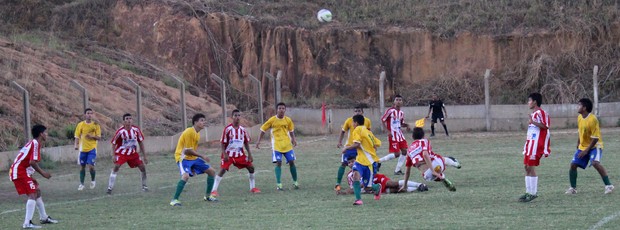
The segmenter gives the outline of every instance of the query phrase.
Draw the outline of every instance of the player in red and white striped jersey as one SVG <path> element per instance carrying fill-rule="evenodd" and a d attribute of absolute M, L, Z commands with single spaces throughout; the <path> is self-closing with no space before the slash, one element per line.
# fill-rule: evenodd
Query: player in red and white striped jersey
<path fill-rule="evenodd" d="M 31 221 L 34 215 L 35 207 L 38 207 L 40 218 L 40 224 L 51 224 L 58 223 L 58 221 L 49 217 L 46 213 L 38 183 L 36 179 L 32 178 L 32 174 L 36 171 L 42 176 L 47 179 L 51 178 L 51 175 L 39 167 L 38 163 L 41 159 L 40 150 L 47 137 L 46 127 L 42 125 L 36 125 L 32 128 L 31 132 L 34 139 L 28 142 L 20 151 L 10 168 L 9 173 L 9 177 L 14 184 L 17 192 L 19 195 L 26 194 L 28 198 L 26 206 L 26 213 L 23 225 L 23 228 L 40 228 L 40 226 L 34 225 Z"/>
<path fill-rule="evenodd" d="M 219 196 L 217 190 L 224 174 L 228 171 L 231 165 L 235 166 L 239 169 L 246 168 L 249 173 L 249 177 L 250 193 L 261 193 L 260 189 L 255 187 L 255 169 L 252 163 L 253 161 L 252 155 L 249 147 L 250 135 L 244 127 L 240 125 L 241 112 L 236 109 L 232 111 L 232 123 L 224 128 L 220 142 L 222 150 L 221 157 L 221 168 L 219 173 L 215 178 L 215 182 L 210 196 Z M 243 148 L 247 151 L 247 156 Z"/>
<path fill-rule="evenodd" d="M 144 141 L 144 137 L 139 127 L 133 125 L 133 119 L 130 113 L 123 114 L 123 126 L 119 127 L 111 140 L 113 151 L 113 156 L 114 167 L 111 172 L 109 179 L 109 185 L 107 190 L 107 194 L 111 194 L 113 189 L 118 171 L 123 164 L 127 163 L 130 168 L 138 167 L 141 172 L 142 186 L 142 191 L 148 191 L 148 187 L 146 183 L 147 179 L 145 166 L 148 162 L 143 142 Z M 142 158 L 141 160 L 137 150 L 138 145 L 142 154 Z"/>
<path fill-rule="evenodd" d="M 528 202 L 536 198 L 537 198 L 537 186 L 538 178 L 536 174 L 535 168 L 540 164 L 540 160 L 543 156 L 547 157 L 550 153 L 550 133 L 549 129 L 550 125 L 550 120 L 546 112 L 540 108 L 542 101 L 542 95 L 539 93 L 531 93 L 528 98 L 528 107 L 533 111 L 529 118 L 529 122 L 527 136 L 523 151 L 524 156 L 526 193 L 518 199 L 522 202 Z"/>
<path fill-rule="evenodd" d="M 381 184 L 381 193 L 399 193 L 400 186 L 405 186 L 405 181 L 403 180 L 396 181 L 392 180 L 383 174 L 378 173 L 374 175 L 373 184 Z M 428 187 L 424 184 L 412 181 L 408 181 L 406 185 L 408 187 L 406 191 L 408 192 L 421 191 L 419 192 L 428 191 Z M 337 190 L 336 193 L 338 195 L 346 195 L 353 194 L 353 171 L 351 170 L 347 175 L 347 180 L 349 187 L 344 190 Z M 352 159 L 348 161 L 348 166 L 352 167 L 355 161 L 356 160 Z"/>
<path fill-rule="evenodd" d="M 408 145 L 405 137 L 400 127 L 404 127 L 408 130 L 410 129 L 408 124 L 404 122 L 404 113 L 401 109 L 403 103 L 403 99 L 401 95 L 396 95 L 394 99 L 393 106 L 387 110 L 385 112 L 381 119 L 382 123 L 384 127 L 388 132 L 389 154 L 381 158 L 380 157 L 379 166 L 380 169 L 381 163 L 398 157 L 398 162 L 395 169 L 395 175 L 402 175 L 401 167 L 402 167 L 405 161 L 407 152 L 406 152 Z"/>

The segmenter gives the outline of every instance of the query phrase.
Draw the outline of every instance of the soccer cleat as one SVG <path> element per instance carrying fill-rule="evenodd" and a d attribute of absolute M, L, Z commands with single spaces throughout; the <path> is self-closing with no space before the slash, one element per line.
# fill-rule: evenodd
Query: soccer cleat
<path fill-rule="evenodd" d="M 537 195 L 527 194 L 526 193 L 526 198 L 522 201 L 525 202 L 529 202 L 537 198 L 538 197 Z"/>
<path fill-rule="evenodd" d="M 255 194 L 260 193 L 261 193 L 261 190 L 255 187 L 256 188 L 252 188 L 250 191 L 250 192 Z"/>
<path fill-rule="evenodd" d="M 217 202 L 218 200 L 215 196 L 211 195 L 207 197 L 206 195 L 204 198 L 204 200 L 207 201 L 213 202 Z"/>
<path fill-rule="evenodd" d="M 381 196 L 381 192 L 382 188 L 381 184 L 378 184 L 378 186 L 377 190 L 374 190 L 374 199 L 376 200 L 380 200 Z"/>
<path fill-rule="evenodd" d="M 355 205 L 363 205 L 363 201 L 361 200 L 357 200 L 352 204 Z"/>
<path fill-rule="evenodd" d="M 149 190 L 148 186 L 142 186 L 142 191 L 144 192 L 148 192 Z"/>
<path fill-rule="evenodd" d="M 456 158 L 452 157 L 446 157 L 448 158 L 455 162 L 455 163 L 454 167 L 458 169 L 462 168 L 461 167 L 461 164 L 460 163 Z"/>
<path fill-rule="evenodd" d="M 404 173 L 400 170 L 395 172 L 394 171 L 394 175 L 404 175 Z"/>
<path fill-rule="evenodd" d="M 106 193 L 107 195 L 111 195 L 112 193 L 112 189 L 109 187 L 108 186 Z"/>
<path fill-rule="evenodd" d="M 576 194 L 577 192 L 575 188 L 571 187 L 568 187 L 570 188 L 566 190 L 565 194 L 569 194 L 573 195 L 571 194 Z"/>
<path fill-rule="evenodd" d="M 527 193 L 524 194 L 518 198 L 518 201 L 521 202 L 525 202 L 525 200 L 529 194 Z"/>
<path fill-rule="evenodd" d="M 604 194 L 609 194 L 613 192 L 614 186 L 612 185 L 607 185 L 606 187 L 605 185 L 605 190 Z"/>
<path fill-rule="evenodd" d="M 421 192 L 428 191 L 428 189 L 427 185 L 424 184 L 420 184 L 417 189 L 420 193 Z"/>
<path fill-rule="evenodd" d="M 434 133 L 430 135 L 430 137 L 434 137 L 436 135 Z"/>
<path fill-rule="evenodd" d="M 59 221 L 54 219 L 49 216 L 45 219 L 40 220 L 40 224 L 55 224 L 59 222 Z"/>
<path fill-rule="evenodd" d="M 94 189 L 96 186 L 96 181 L 91 181 L 90 188 L 90 189 Z"/>
<path fill-rule="evenodd" d="M 378 161 L 377 166 L 377 172 L 379 172 L 381 167 L 382 163 L 379 163 Z"/>
<path fill-rule="evenodd" d="M 173 199 L 172 201 L 171 199 L 170 205 L 173 206 L 182 206 L 181 202 L 179 200 L 175 199 Z"/>
<path fill-rule="evenodd" d="M 278 191 L 284 191 L 283 186 L 282 188 L 282 184 L 277 184 L 276 189 Z"/>
<path fill-rule="evenodd" d="M 450 191 L 455 192 L 456 190 L 456 188 L 453 183 L 446 178 L 446 179 L 443 180 L 443 183 L 446 188 Z"/>
<path fill-rule="evenodd" d="M 220 196 L 218 192 L 216 191 L 218 190 L 215 190 L 211 192 L 210 195 L 211 196 L 216 197 Z"/>
<path fill-rule="evenodd" d="M 293 185 L 294 189 L 297 189 L 295 190 L 299 189 L 299 186 L 297 181 L 295 181 Z"/>
<path fill-rule="evenodd" d="M 77 190 L 80 191 L 82 191 L 84 189 L 84 185 L 82 184 L 79 185 Z"/>
<path fill-rule="evenodd" d="M 336 186 L 335 184 L 334 190 L 337 192 L 341 191 L 341 187 L 338 183 Z"/>
<path fill-rule="evenodd" d="M 24 230 L 25 229 L 38 229 L 42 228 L 42 226 L 36 225 L 33 224 L 31 220 L 29 223 L 22 226 Z"/>

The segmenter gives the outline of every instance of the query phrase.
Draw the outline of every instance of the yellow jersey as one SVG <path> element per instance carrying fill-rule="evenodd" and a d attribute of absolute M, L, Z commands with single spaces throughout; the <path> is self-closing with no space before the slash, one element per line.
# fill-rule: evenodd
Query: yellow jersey
<path fill-rule="evenodd" d="M 351 133 L 353 130 L 353 122 L 352 117 L 349 117 L 344 123 L 341 130 L 347 133 L 347 141 L 345 145 L 345 146 L 349 146 L 353 143 Z M 371 130 L 371 122 L 369 118 L 365 117 L 364 118 L 364 126 L 367 127 L 368 130 Z"/>
<path fill-rule="evenodd" d="M 88 124 L 86 121 L 82 121 L 77 124 L 74 134 L 74 137 L 79 139 L 79 152 L 88 152 L 92 150 L 97 148 L 98 141 L 93 139 L 87 139 L 85 135 L 89 134 L 92 136 L 101 136 L 101 130 L 100 125 L 96 122 L 92 121 Z"/>
<path fill-rule="evenodd" d="M 285 153 L 291 151 L 293 148 L 290 135 L 289 133 L 294 131 L 294 125 L 290 117 L 285 116 L 281 119 L 276 116 L 273 116 L 261 126 L 260 131 L 265 132 L 271 128 L 271 138 L 273 150 L 278 152 Z"/>
<path fill-rule="evenodd" d="M 592 138 L 598 138 L 597 144 L 593 147 L 603 149 L 603 141 L 600 132 L 599 124 L 598 120 L 594 114 L 590 113 L 587 117 L 583 118 L 582 115 L 578 115 L 578 127 L 579 143 L 578 150 L 584 150 L 589 147 L 592 141 Z"/>
<path fill-rule="evenodd" d="M 380 161 L 376 153 L 376 148 L 381 147 L 381 141 L 375 137 L 373 133 L 364 126 L 357 126 L 352 133 L 352 139 L 354 143 L 360 143 L 360 147 L 357 148 L 357 153 L 356 162 L 357 162 L 365 166 L 370 166 L 372 163 Z"/>
<path fill-rule="evenodd" d="M 179 139 L 177 145 L 175 152 L 175 159 L 177 163 L 182 159 L 187 160 L 194 160 L 199 157 L 192 155 L 185 155 L 184 153 L 185 149 L 192 149 L 196 151 L 198 146 L 198 142 L 200 138 L 200 133 L 196 131 L 194 127 L 190 127 L 184 130 Z"/>

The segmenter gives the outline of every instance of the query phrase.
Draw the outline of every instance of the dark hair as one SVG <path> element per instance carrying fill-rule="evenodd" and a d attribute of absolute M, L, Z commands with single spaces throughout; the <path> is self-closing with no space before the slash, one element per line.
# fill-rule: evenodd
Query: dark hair
<path fill-rule="evenodd" d="M 286 104 L 282 102 L 278 103 L 276 106 L 276 110 L 279 106 L 283 106 L 286 107 Z"/>
<path fill-rule="evenodd" d="M 394 97 L 394 99 L 398 98 L 402 98 L 400 99 L 404 98 L 399 94 L 396 94 Z"/>
<path fill-rule="evenodd" d="M 537 102 L 537 106 L 540 107 L 542 103 L 542 95 L 539 93 L 531 93 L 528 97 L 532 99 L 532 100 Z"/>
<path fill-rule="evenodd" d="M 234 109 L 231 114 L 232 117 L 235 113 L 240 113 L 240 110 L 238 109 Z"/>
<path fill-rule="evenodd" d="M 123 120 L 124 121 L 126 117 L 130 117 L 133 116 L 129 113 L 125 113 L 122 118 Z"/>
<path fill-rule="evenodd" d="M 46 129 L 48 129 L 44 126 L 39 124 L 37 124 L 33 126 L 31 130 L 31 135 L 32 133 L 33 138 L 37 138 L 39 137 L 41 133 L 45 132 Z"/>
<path fill-rule="evenodd" d="M 205 115 L 201 113 L 197 113 L 199 114 L 195 114 L 192 118 L 192 124 L 194 124 L 202 118 L 205 118 L 206 119 Z"/>
<path fill-rule="evenodd" d="M 579 100 L 579 104 L 580 102 L 586 109 L 588 113 L 592 112 L 593 106 L 593 104 L 591 100 L 587 98 L 583 98 Z"/>
<path fill-rule="evenodd" d="M 363 115 L 354 115 L 352 118 L 353 122 L 355 122 L 359 125 L 364 125 L 364 120 L 365 120 Z"/>
<path fill-rule="evenodd" d="M 416 140 L 424 138 L 425 133 L 424 132 L 423 128 L 419 127 L 415 127 L 413 130 L 413 134 L 412 135 L 414 140 Z"/>
<path fill-rule="evenodd" d="M 85 114 L 89 111 L 94 111 L 90 108 L 86 108 L 84 111 L 84 115 Z"/>
<path fill-rule="evenodd" d="M 359 105 L 358 105 L 354 107 L 354 109 L 358 109 L 362 111 L 363 113 L 363 106 Z"/>

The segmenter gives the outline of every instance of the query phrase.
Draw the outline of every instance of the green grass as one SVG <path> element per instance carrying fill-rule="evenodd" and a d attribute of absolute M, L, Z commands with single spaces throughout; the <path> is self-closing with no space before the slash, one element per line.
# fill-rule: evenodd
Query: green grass
<path fill-rule="evenodd" d="M 168 204 L 179 178 L 171 154 L 150 156 L 151 163 L 147 167 L 151 192 L 140 193 L 139 170 L 122 167 L 113 196 L 105 196 L 105 190 L 111 164 L 108 158 L 98 159 L 98 188 L 77 192 L 78 166 L 71 164 L 60 165 L 51 171 L 53 176 L 49 181 L 36 176 L 40 183 L 48 213 L 62 222 L 44 227 L 48 229 L 176 229 L 180 228 L 197 229 L 241 228 L 264 229 L 305 228 L 318 229 L 353 228 L 438 229 L 583 229 L 591 227 L 604 218 L 620 211 L 618 194 L 603 195 L 603 183 L 594 169 L 579 170 L 578 186 L 579 194 L 572 196 L 563 194 L 568 185 L 568 168 L 575 146 L 574 130 L 556 131 L 552 139 L 552 156 L 543 160 L 537 171 L 539 176 L 539 198 L 530 203 L 519 203 L 516 198 L 524 192 L 524 182 L 521 150 L 525 133 L 457 133 L 451 140 L 440 136 L 432 141 L 435 152 L 458 158 L 464 166 L 461 170 L 450 168 L 445 173 L 457 186 L 457 192 L 449 192 L 438 182 L 428 182 L 430 191 L 422 193 L 384 195 L 380 201 L 374 201 L 370 195 L 363 195 L 365 204 L 360 207 L 353 206 L 354 196 L 335 196 L 333 190 L 339 156 L 336 146 L 336 136 L 322 137 L 299 137 L 300 143 L 296 150 L 301 190 L 276 191 L 269 149 L 253 150 L 257 171 L 257 186 L 263 190 L 263 194 L 250 194 L 245 170 L 233 169 L 225 175 L 220 186 L 220 203 L 203 202 L 206 176 L 202 175 L 191 179 L 180 198 L 184 206 L 171 208 Z M 16 229 L 23 221 L 25 197 L 18 197 L 10 180 L 0 180 L 0 229 Z M 620 147 L 620 130 L 606 130 L 604 137 L 606 150 L 603 160 L 612 181 L 618 183 L 617 169 L 620 159 L 614 151 Z M 384 164 L 381 171 L 393 179 L 403 179 L 392 174 L 396 160 Z M 283 182 L 285 187 L 291 188 L 290 172 L 284 167 Z M 611 219 L 602 228 L 612 228 L 620 223 L 620 219 Z M 212 161 L 216 162 L 217 149 L 207 149 Z M 384 155 L 387 149 L 386 146 L 380 148 L 380 155 Z M 413 180 L 420 181 L 420 174 L 414 173 Z M 39 215 L 35 212 L 35 223 Z"/>

